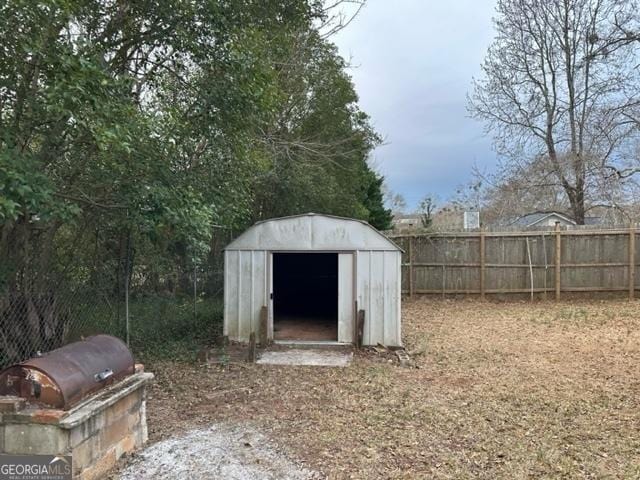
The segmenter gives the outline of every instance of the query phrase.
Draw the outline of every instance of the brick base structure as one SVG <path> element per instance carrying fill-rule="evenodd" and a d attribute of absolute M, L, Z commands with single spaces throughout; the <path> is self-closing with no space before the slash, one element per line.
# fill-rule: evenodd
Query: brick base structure
<path fill-rule="evenodd" d="M 141 447 L 147 441 L 146 407 L 146 385 L 154 376 L 139 369 L 134 375 L 103 391 L 68 411 L 25 406 L 23 400 L 13 397 L 0 397 L 0 453 L 13 454 L 56 454 L 72 456 L 74 479 L 86 480 L 103 478 L 123 455 Z"/>

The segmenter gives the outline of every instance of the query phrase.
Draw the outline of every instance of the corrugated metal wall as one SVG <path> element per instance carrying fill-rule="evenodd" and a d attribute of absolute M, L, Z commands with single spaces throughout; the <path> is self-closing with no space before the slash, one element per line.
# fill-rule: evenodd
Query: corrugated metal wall
<path fill-rule="evenodd" d="M 224 295 L 225 299 L 224 318 L 224 335 L 228 335 L 231 340 L 238 341 L 248 341 L 250 333 L 259 331 L 260 310 L 262 306 L 268 305 L 268 296 L 267 255 L 265 251 L 250 251 L 232 250 L 225 252 L 225 282 Z"/>
<path fill-rule="evenodd" d="M 312 252 L 316 251 L 333 252 L 350 255 L 340 255 L 343 274 L 339 274 L 341 289 L 338 299 L 340 307 L 339 339 L 351 339 L 346 330 L 354 327 L 353 318 L 349 316 L 349 305 L 365 310 L 364 344 L 370 345 L 383 344 L 389 346 L 401 346 L 400 312 L 401 292 L 401 248 L 365 222 L 350 219 L 318 214 L 305 214 L 259 222 L 250 228 L 228 245 L 225 254 L 225 299 L 224 332 L 231 340 L 248 341 L 251 332 L 259 332 L 261 306 L 272 308 L 270 299 L 271 277 L 270 269 L 272 252 L 281 251 Z M 351 254 L 356 255 L 355 270 L 352 258 Z M 269 315 L 271 327 L 272 314 L 271 310 Z"/>
<path fill-rule="evenodd" d="M 357 293 L 358 309 L 365 309 L 365 325 L 363 341 L 365 345 L 375 345 L 379 343 L 388 346 L 401 346 L 400 310 L 401 290 L 400 281 L 401 253 L 397 251 L 357 251 Z"/>
<path fill-rule="evenodd" d="M 357 251 L 356 286 L 356 296 L 358 309 L 365 309 L 364 345 L 382 344 L 388 346 L 401 346 L 401 314 L 400 310 L 401 292 L 400 280 L 401 258 L 401 251 Z M 225 255 L 225 295 L 224 334 L 234 341 L 248 341 L 251 331 L 259 332 L 260 307 L 269 305 L 269 283 L 268 260 L 269 252 L 257 250 L 226 250 Z"/>
<path fill-rule="evenodd" d="M 354 274 L 355 264 L 354 253 L 342 253 L 338 255 L 338 342 L 353 343 L 354 339 L 356 314 L 355 309 L 355 289 Z"/>

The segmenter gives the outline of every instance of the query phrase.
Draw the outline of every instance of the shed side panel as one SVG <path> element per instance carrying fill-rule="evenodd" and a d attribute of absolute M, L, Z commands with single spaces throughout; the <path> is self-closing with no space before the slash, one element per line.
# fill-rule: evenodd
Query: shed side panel
<path fill-rule="evenodd" d="M 225 269 L 224 322 L 223 332 L 232 340 L 247 342 L 252 331 L 258 333 L 261 307 L 267 304 L 266 281 L 265 271 L 266 267 L 266 253 L 262 251 L 225 251 Z"/>
<path fill-rule="evenodd" d="M 371 287 L 369 283 L 369 277 L 371 256 L 371 252 L 357 252 L 358 261 L 357 268 L 358 310 L 365 310 L 364 325 L 364 329 L 362 341 L 366 345 L 371 345 L 371 338 L 369 326 L 369 313 L 371 310 Z"/>
<path fill-rule="evenodd" d="M 384 271 L 383 286 L 385 302 L 384 303 L 384 318 L 383 327 L 384 345 L 395 346 L 400 344 L 400 340 L 397 335 L 398 325 L 397 306 L 399 302 L 398 263 L 398 259 L 400 256 L 400 252 L 383 252 L 384 258 Z"/>
<path fill-rule="evenodd" d="M 385 345 L 384 333 L 385 311 L 385 303 L 389 300 L 385 298 L 384 285 L 384 266 L 384 252 L 370 252 L 371 260 L 370 278 L 369 280 L 371 288 L 371 297 L 369 319 L 369 324 L 371 340 L 371 345 L 381 344 Z"/>
<path fill-rule="evenodd" d="M 254 281 L 253 288 L 253 292 L 252 311 L 251 316 L 253 324 L 253 331 L 259 334 L 260 312 L 262 306 L 267 306 L 267 296 L 266 291 L 267 289 L 265 272 L 266 268 L 266 252 L 262 251 L 253 251 L 253 277 Z"/>
<path fill-rule="evenodd" d="M 401 346 L 401 339 L 399 333 L 400 328 L 399 324 L 400 286 L 399 282 L 400 252 L 382 251 L 359 251 L 357 263 L 358 309 L 365 309 L 365 325 L 363 341 L 365 345 L 375 345 L 379 343 L 388 346 Z"/>
<path fill-rule="evenodd" d="M 238 299 L 239 287 L 238 283 L 239 277 L 239 272 L 238 268 L 240 251 L 226 251 L 225 256 L 224 297 L 224 317 L 223 334 L 228 335 L 230 339 L 238 339 L 238 320 L 239 316 L 238 311 L 239 300 Z"/>
<path fill-rule="evenodd" d="M 248 339 L 251 332 L 252 322 L 252 305 L 254 284 L 255 280 L 253 276 L 253 251 L 239 251 L 240 258 L 239 267 L 240 274 L 239 281 L 239 304 L 238 308 L 239 312 L 239 337 L 242 339 Z"/>
<path fill-rule="evenodd" d="M 349 253 L 338 254 L 338 341 L 349 343 L 353 343 L 354 321 L 354 303 L 353 288 L 354 284 L 353 271 L 353 254 Z"/>
<path fill-rule="evenodd" d="M 238 264 L 239 277 L 238 296 L 238 337 L 242 339 L 249 338 L 249 332 L 251 329 L 251 283 L 253 280 L 251 273 L 251 251 L 238 252 L 239 257 Z"/>

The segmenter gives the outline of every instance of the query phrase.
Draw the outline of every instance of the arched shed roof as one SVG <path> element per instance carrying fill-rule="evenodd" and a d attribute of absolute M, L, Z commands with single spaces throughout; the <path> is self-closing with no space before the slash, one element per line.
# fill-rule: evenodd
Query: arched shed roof
<path fill-rule="evenodd" d="M 366 250 L 389 251 L 403 251 L 400 247 L 366 222 L 354 219 L 321 214 L 308 213 L 299 215 L 270 219 L 258 222 L 244 232 L 227 246 L 225 250 L 314 250 L 318 251 L 327 250 Z"/>

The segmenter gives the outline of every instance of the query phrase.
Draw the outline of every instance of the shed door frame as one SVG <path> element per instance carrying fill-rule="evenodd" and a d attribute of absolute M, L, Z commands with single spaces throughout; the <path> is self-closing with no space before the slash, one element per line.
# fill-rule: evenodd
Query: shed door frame
<path fill-rule="evenodd" d="M 354 343 L 356 325 L 357 275 L 357 260 L 356 255 L 357 251 L 331 250 L 274 250 L 267 252 L 267 274 L 268 278 L 267 287 L 268 311 L 267 332 L 268 339 L 274 341 L 274 310 L 273 287 L 273 255 L 277 253 L 333 253 L 338 255 L 338 284 L 340 288 L 342 274 L 340 269 L 341 255 L 351 255 L 351 269 L 352 275 L 351 282 L 351 298 L 350 302 L 351 308 L 341 310 L 341 298 L 338 294 L 338 343 Z M 346 327 L 342 327 L 342 338 L 340 337 L 341 331 L 340 324 L 341 320 L 347 323 Z M 346 332 L 351 332 L 348 337 Z M 346 316 L 350 314 L 350 318 Z"/>

